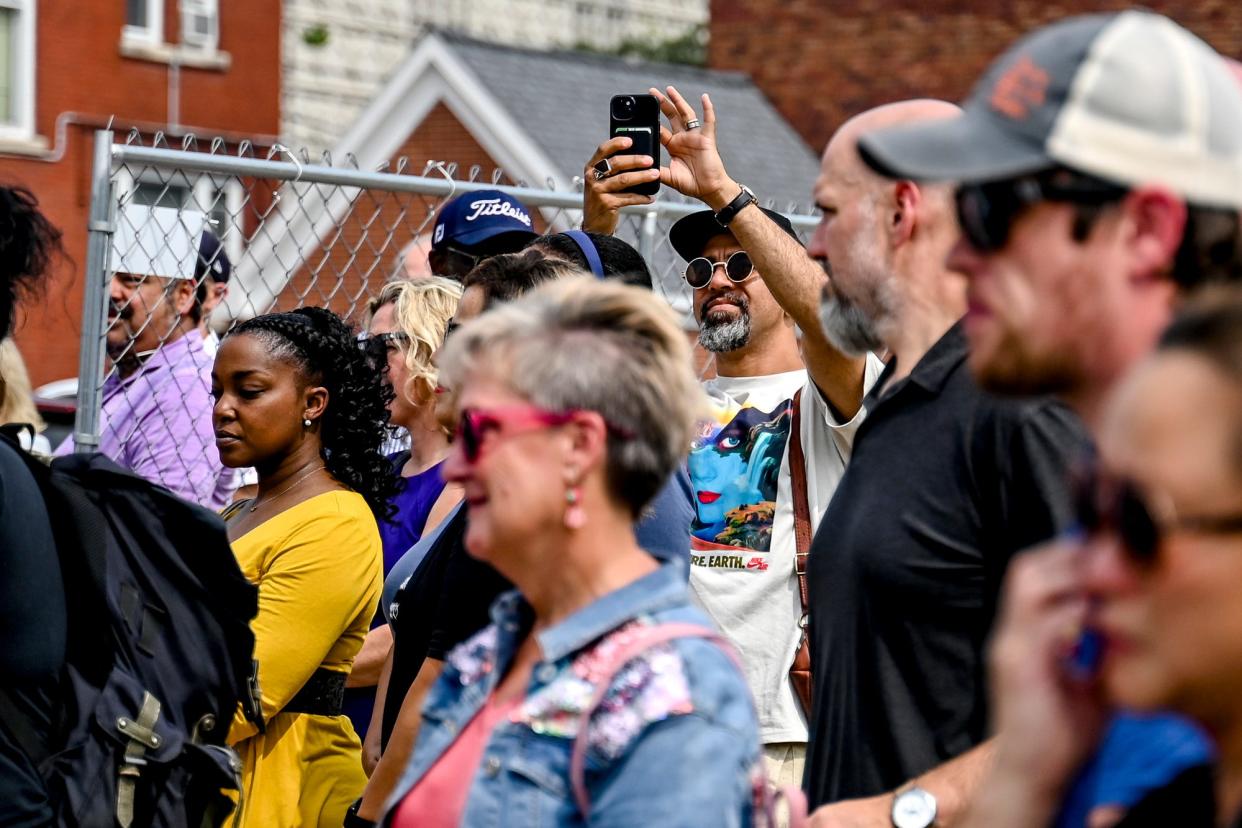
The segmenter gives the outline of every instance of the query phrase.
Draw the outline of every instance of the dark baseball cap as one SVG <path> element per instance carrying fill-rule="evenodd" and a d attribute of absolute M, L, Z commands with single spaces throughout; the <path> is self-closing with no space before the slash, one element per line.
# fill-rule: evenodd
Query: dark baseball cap
<path fill-rule="evenodd" d="M 458 196 L 445 204 L 436 217 L 432 239 L 432 250 L 439 250 L 451 245 L 457 248 L 468 250 L 486 242 L 498 240 L 501 235 L 512 235 L 514 251 L 537 236 L 528 210 L 520 201 L 498 190 L 479 190 Z"/>
<path fill-rule="evenodd" d="M 859 137 L 859 151 L 865 163 L 888 177 L 935 181 L 981 182 L 1006 179 L 1062 165 L 1123 185 L 1160 183 L 1195 204 L 1242 208 L 1242 92 L 1223 58 L 1201 40 L 1167 18 L 1145 11 L 1068 17 L 1025 36 L 991 64 L 956 118 L 881 129 Z"/>
<path fill-rule="evenodd" d="M 212 231 L 204 229 L 200 237 L 198 256 L 195 269 L 195 281 L 201 283 L 204 277 L 209 277 L 217 283 L 227 283 L 231 275 L 232 265 L 218 238 Z"/>
<path fill-rule="evenodd" d="M 701 255 L 704 248 L 711 239 L 723 235 L 730 235 L 730 231 L 715 220 L 715 213 L 709 209 L 690 214 L 680 219 L 670 228 L 669 239 L 674 249 L 687 262 Z M 766 208 L 760 208 L 768 217 L 790 236 L 802 244 L 791 223 L 784 215 Z"/>

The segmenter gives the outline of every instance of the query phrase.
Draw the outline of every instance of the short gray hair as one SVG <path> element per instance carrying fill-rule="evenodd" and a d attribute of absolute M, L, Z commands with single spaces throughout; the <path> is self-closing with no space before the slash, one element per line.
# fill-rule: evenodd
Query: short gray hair
<path fill-rule="evenodd" d="M 696 422 L 705 411 L 705 396 L 694 375 L 690 346 L 670 308 L 647 290 L 577 274 L 546 284 L 467 323 L 450 338 L 439 358 L 443 382 L 457 394 L 469 377 L 480 374 L 498 380 L 536 406 L 556 413 L 578 409 L 597 411 L 613 427 L 608 436 L 606 474 L 610 493 L 637 516 L 688 452 Z M 619 437 L 614 429 L 629 433 Z"/>

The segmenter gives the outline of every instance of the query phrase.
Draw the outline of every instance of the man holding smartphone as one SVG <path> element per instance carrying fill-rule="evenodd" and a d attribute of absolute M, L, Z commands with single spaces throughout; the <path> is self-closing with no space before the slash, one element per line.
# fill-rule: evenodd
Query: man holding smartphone
<path fill-rule="evenodd" d="M 713 408 L 691 448 L 688 465 L 696 515 L 691 527 L 691 589 L 694 596 L 739 651 L 757 707 L 769 779 L 781 785 L 800 784 L 806 759 L 807 713 L 791 671 L 804 636 L 804 610 L 797 564 L 841 476 L 862 416 L 861 398 L 884 368 L 876 357 L 846 356 L 828 342 L 815 322 L 799 343 L 794 316 L 775 299 L 757 264 L 730 230 L 731 222 L 754 203 L 748 191 L 734 204 L 694 213 L 679 220 L 669 232 L 670 243 L 686 262 L 685 280 L 692 289 L 700 345 L 715 356 L 717 376 L 704 384 Z M 622 154 L 631 140 L 624 136 L 602 143 L 586 168 L 585 229 L 611 233 L 622 205 L 648 203 L 652 198 L 623 190 L 661 177 L 650 156 Z M 766 221 L 812 267 L 786 218 L 765 209 Z M 599 176 L 603 159 L 609 159 L 608 174 Z M 678 129 L 701 129 L 678 121 Z M 803 354 L 815 358 L 804 368 Z"/>

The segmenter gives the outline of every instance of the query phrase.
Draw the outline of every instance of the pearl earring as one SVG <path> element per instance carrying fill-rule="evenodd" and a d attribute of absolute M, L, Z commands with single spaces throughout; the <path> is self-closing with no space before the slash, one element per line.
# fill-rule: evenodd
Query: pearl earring
<path fill-rule="evenodd" d="M 308 428 L 312 425 L 312 421 L 308 418 L 304 418 L 303 423 L 304 427 Z"/>

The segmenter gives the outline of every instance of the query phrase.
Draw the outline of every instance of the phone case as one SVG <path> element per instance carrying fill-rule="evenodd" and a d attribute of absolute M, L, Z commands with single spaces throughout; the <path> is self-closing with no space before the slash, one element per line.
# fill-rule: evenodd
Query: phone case
<path fill-rule="evenodd" d="M 627 155 L 648 155 L 652 157 L 654 167 L 658 168 L 661 162 L 660 121 L 660 111 L 658 101 L 651 94 L 633 95 L 615 95 L 610 102 L 610 137 L 625 136 L 633 140 L 632 146 L 618 154 Z M 658 180 L 627 188 L 625 192 L 647 195 L 654 195 L 658 192 L 660 184 Z"/>

